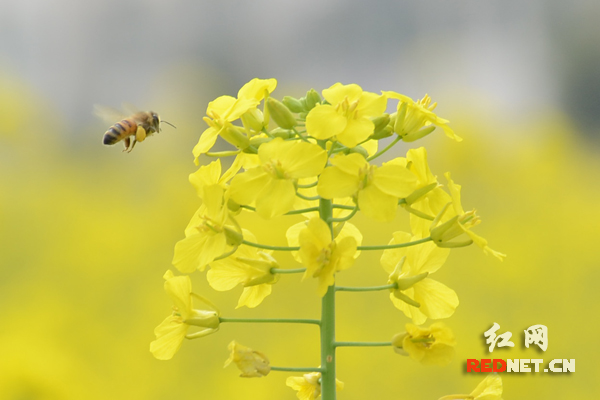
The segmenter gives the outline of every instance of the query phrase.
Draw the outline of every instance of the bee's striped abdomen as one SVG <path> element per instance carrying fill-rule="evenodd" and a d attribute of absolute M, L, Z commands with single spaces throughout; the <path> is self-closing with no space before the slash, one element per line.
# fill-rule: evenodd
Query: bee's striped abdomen
<path fill-rule="evenodd" d="M 128 119 L 125 119 L 119 122 L 118 122 L 108 129 L 105 133 L 103 139 L 103 144 L 107 145 L 111 145 L 116 143 L 125 138 L 135 133 L 137 129 L 137 125 L 133 122 Z"/>

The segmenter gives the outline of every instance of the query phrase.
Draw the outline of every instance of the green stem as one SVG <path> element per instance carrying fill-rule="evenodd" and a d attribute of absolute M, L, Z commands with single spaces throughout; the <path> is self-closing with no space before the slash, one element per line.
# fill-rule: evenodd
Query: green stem
<path fill-rule="evenodd" d="M 327 291 L 322 300 L 321 329 L 321 366 L 323 370 L 321 378 L 321 390 L 322 400 L 336 400 L 336 372 L 335 349 L 335 282 Z M 332 201 L 327 199 L 320 199 L 319 209 L 320 218 L 328 224 L 331 234 L 332 241 L 333 239 L 333 228 L 331 220 L 332 216 Z"/>
<path fill-rule="evenodd" d="M 401 138 L 400 136 L 397 136 L 391 143 L 382 150 L 378 152 L 372 156 L 368 158 L 367 157 L 367 161 L 370 161 L 380 156 L 392 148 Z"/>
<path fill-rule="evenodd" d="M 317 186 L 318 182 L 319 181 L 315 181 L 315 182 L 308 184 L 297 184 L 298 188 L 311 188 Z"/>
<path fill-rule="evenodd" d="M 369 246 L 357 246 L 357 250 L 380 250 L 393 249 L 413 246 L 418 244 L 425 243 L 432 240 L 431 236 L 426 238 L 422 239 L 420 239 L 415 241 L 389 245 Z"/>
<path fill-rule="evenodd" d="M 302 273 L 306 271 L 306 268 L 288 269 L 275 268 L 271 268 L 270 273 L 273 274 L 285 274 Z"/>
<path fill-rule="evenodd" d="M 355 206 L 346 205 L 332 204 L 332 208 L 342 209 L 349 210 L 353 210 L 357 207 Z"/>
<path fill-rule="evenodd" d="M 251 242 L 244 240 L 243 239 L 242 244 L 243 244 L 254 247 L 263 249 L 279 251 L 297 251 L 301 248 L 300 247 L 296 247 L 276 246 L 267 245 L 256 243 Z"/>
<path fill-rule="evenodd" d="M 309 324 L 320 325 L 322 321 L 314 319 L 298 319 L 276 318 L 232 318 L 220 317 L 219 319 L 221 323 L 231 322 L 234 323 L 288 323 Z"/>
<path fill-rule="evenodd" d="M 304 209 L 290 211 L 285 214 L 286 215 L 292 215 L 303 214 L 309 212 L 317 212 L 319 211 L 319 207 L 317 205 L 316 207 L 312 207 Z"/>
<path fill-rule="evenodd" d="M 336 291 L 360 292 L 377 291 L 395 288 L 397 287 L 397 283 L 393 283 L 393 284 L 384 285 L 380 286 L 364 287 L 344 287 L 340 286 L 336 287 Z"/>
<path fill-rule="evenodd" d="M 390 346 L 393 344 L 390 342 L 335 342 L 335 346 L 338 347 L 381 347 Z"/>
<path fill-rule="evenodd" d="M 355 215 L 358 210 L 358 206 L 356 206 L 348 216 L 340 218 L 330 218 L 329 222 L 344 222 L 349 220 Z"/>
<path fill-rule="evenodd" d="M 305 200 L 312 201 L 321 199 L 320 198 L 320 196 L 316 196 L 310 197 L 312 196 L 306 196 L 298 192 L 296 192 L 296 196 L 297 196 Z"/>
<path fill-rule="evenodd" d="M 291 129 L 293 130 L 293 131 L 297 136 L 298 137 L 303 141 L 305 142 L 309 142 L 308 141 L 295 127 Z"/>
<path fill-rule="evenodd" d="M 315 367 L 283 367 L 271 366 L 269 370 L 274 371 L 305 372 L 321 372 L 323 368 Z"/>

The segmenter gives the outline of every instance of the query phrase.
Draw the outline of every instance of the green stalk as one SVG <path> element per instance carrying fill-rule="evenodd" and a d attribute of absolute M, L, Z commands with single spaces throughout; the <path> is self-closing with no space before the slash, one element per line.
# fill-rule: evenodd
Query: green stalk
<path fill-rule="evenodd" d="M 397 283 L 393 283 L 391 284 L 379 286 L 365 287 L 347 287 L 339 286 L 335 288 L 337 292 L 338 291 L 359 292 L 377 291 L 395 288 L 399 287 Z"/>
<path fill-rule="evenodd" d="M 336 342 L 335 345 L 337 347 L 381 347 L 390 346 L 393 344 L 390 342 Z"/>
<path fill-rule="evenodd" d="M 270 369 L 272 371 L 276 371 L 295 372 L 321 372 L 323 368 L 307 367 L 283 367 L 271 366 Z"/>
<path fill-rule="evenodd" d="M 329 287 L 322 301 L 321 328 L 321 366 L 322 370 L 321 383 L 321 390 L 322 400 L 336 400 L 336 374 L 335 351 L 335 283 Z M 328 224 L 333 239 L 333 229 L 331 220 L 332 216 L 332 201 L 327 199 L 320 199 L 319 210 L 320 218 Z"/>
<path fill-rule="evenodd" d="M 235 323 L 290 323 L 309 324 L 320 325 L 321 321 L 313 319 L 299 319 L 277 318 L 232 318 L 220 317 L 219 319 L 221 323 L 228 323 L 226 322 Z"/>
<path fill-rule="evenodd" d="M 376 158 L 377 158 L 392 148 L 401 138 L 400 136 L 397 136 L 391 143 L 382 150 L 378 152 L 372 156 L 368 158 L 367 157 L 367 161 L 370 161 Z"/>
<path fill-rule="evenodd" d="M 369 250 L 381 250 L 401 248 L 408 247 L 420 244 L 425 243 L 432 240 L 431 236 L 426 238 L 417 240 L 410 242 L 401 243 L 389 245 L 362 246 L 357 246 L 357 250 L 362 250 L 360 251 Z"/>

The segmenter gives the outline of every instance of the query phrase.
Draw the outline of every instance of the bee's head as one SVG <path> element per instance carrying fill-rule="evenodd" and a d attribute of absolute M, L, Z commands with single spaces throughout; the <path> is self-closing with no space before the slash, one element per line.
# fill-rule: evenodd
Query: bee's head
<path fill-rule="evenodd" d="M 152 119 L 152 125 L 158 133 L 160 130 L 160 118 L 157 113 L 153 112 L 150 112 Z"/>

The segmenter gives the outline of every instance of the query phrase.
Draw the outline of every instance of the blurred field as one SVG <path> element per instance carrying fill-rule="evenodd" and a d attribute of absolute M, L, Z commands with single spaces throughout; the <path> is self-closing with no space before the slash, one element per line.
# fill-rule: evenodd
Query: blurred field
<path fill-rule="evenodd" d="M 190 152 L 204 126 L 199 123 L 206 105 L 200 101 L 164 105 L 177 127 L 150 139 L 125 156 L 118 145 L 107 149 L 99 143 L 106 126 L 98 123 L 78 134 L 76 147 L 61 132 L 69 129 L 69 121 L 55 111 L 49 101 L 11 77 L 2 76 L 0 98 L 3 116 L 0 120 L 0 302 L 0 398 L 10 400 L 49 399 L 295 399 L 295 393 L 285 386 L 286 373 L 274 372 L 264 379 L 239 379 L 236 368 L 222 369 L 231 339 L 266 353 L 274 365 L 310 366 L 319 364 L 317 328 L 224 324 L 218 334 L 185 343 L 171 362 L 156 361 L 148 351 L 154 328 L 170 311 L 172 305 L 163 290 L 162 274 L 170 267 L 173 247 L 199 202 L 186 176 L 195 170 Z M 435 277 L 457 291 L 461 303 L 455 315 L 445 322 L 455 331 L 459 343 L 455 360 L 447 368 L 424 367 L 385 348 L 338 350 L 338 377 L 347 384 L 338 399 L 436 399 L 445 394 L 470 392 L 483 377 L 463 373 L 465 359 L 487 357 L 483 334 L 495 321 L 512 333 L 516 348 L 495 350 L 493 358 L 575 358 L 578 365 L 574 374 L 504 374 L 505 399 L 593 399 L 600 389 L 598 359 L 600 352 L 594 336 L 600 327 L 597 316 L 600 310 L 597 283 L 600 279 L 597 238 L 600 233 L 598 149 L 577 135 L 570 121 L 557 110 L 549 110 L 520 121 L 506 121 L 484 102 L 447 107 L 444 115 L 465 140 L 457 145 L 438 132 L 415 144 L 427 146 L 431 167 L 436 176 L 450 170 L 456 182 L 463 185 L 463 206 L 477 209 L 484 221 L 478 231 L 489 240 L 491 247 L 509 255 L 502 264 L 474 247 L 456 250 Z M 218 304 L 225 317 L 319 317 L 320 307 L 313 282 L 300 283 L 297 276 L 284 276 L 260 308 L 234 310 L 240 290 L 222 293 L 211 290 L 201 272 L 191 275 L 195 290 Z M 387 341 L 408 322 L 383 293 L 360 294 L 338 294 L 337 339 Z M 362 255 L 358 264 L 338 277 L 342 285 L 384 284 L 387 278 L 378 261 L 380 253 Z M 386 243 L 392 231 L 407 228 L 407 216 L 401 213 L 394 223 L 379 225 L 358 217 L 367 244 Z M 299 218 L 282 218 L 274 228 L 251 216 L 244 219 L 261 241 L 284 244 L 285 229 Z M 549 349 L 544 353 L 524 348 L 522 330 L 534 324 L 548 325 Z M 403 156 L 408 147 L 399 146 L 396 154 Z"/>

